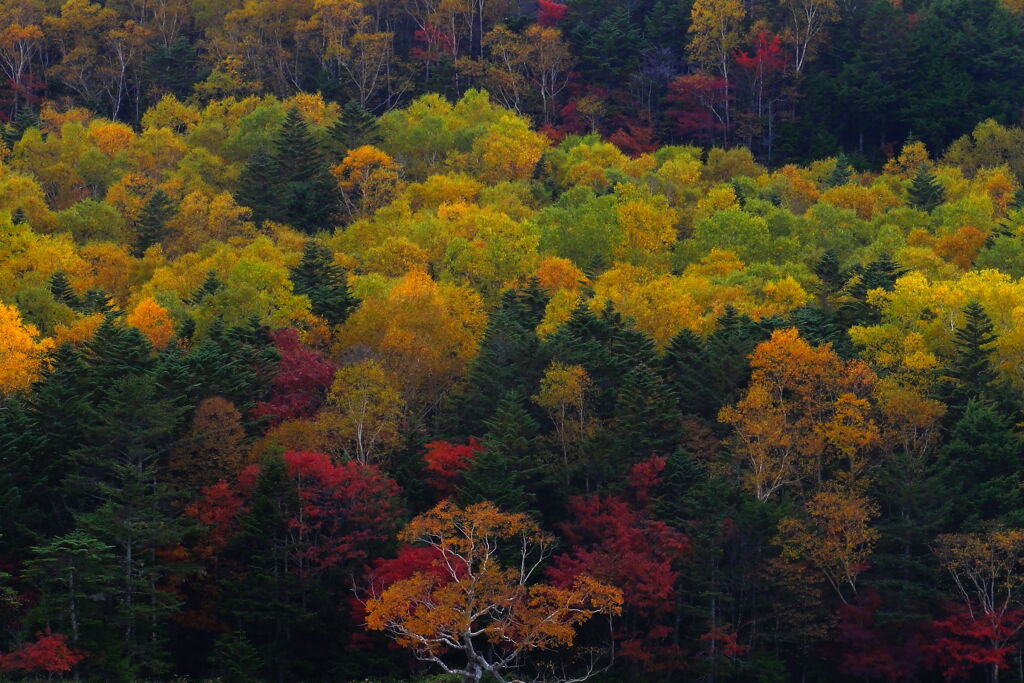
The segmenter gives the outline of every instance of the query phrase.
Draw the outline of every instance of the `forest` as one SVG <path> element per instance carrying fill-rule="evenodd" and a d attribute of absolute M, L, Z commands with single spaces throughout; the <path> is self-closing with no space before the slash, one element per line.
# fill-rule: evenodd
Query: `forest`
<path fill-rule="evenodd" d="M 1018 0 L 634 0 L 538 0 L 146 0 L 0 1 L 0 467 L 0 680 L 437 683 L 542 681 L 754 683 L 1024 681 L 1024 5 Z"/>

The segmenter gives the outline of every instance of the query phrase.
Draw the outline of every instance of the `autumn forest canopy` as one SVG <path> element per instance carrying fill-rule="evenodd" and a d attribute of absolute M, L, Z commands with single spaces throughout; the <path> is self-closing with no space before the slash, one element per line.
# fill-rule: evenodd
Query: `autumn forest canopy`
<path fill-rule="evenodd" d="M 1024 5 L 1018 0 L 569 0 L 159 0 L 119 2 L 0 0 L 0 680 L 489 682 L 536 681 L 863 682 L 1022 681 L 1024 667 Z"/>

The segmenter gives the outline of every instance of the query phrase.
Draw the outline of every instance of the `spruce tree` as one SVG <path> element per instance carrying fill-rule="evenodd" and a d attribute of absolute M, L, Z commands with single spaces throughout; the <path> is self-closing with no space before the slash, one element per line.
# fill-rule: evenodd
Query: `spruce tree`
<path fill-rule="evenodd" d="M 86 314 L 92 314 L 99 313 L 105 315 L 110 315 L 115 313 L 114 304 L 110 296 L 103 289 L 97 288 L 91 288 L 83 294 L 80 311 Z"/>
<path fill-rule="evenodd" d="M 22 399 L 17 397 L 0 398 L 0 519 L 4 520 L 3 532 L 0 536 L 0 553 L 10 557 L 18 557 L 49 528 L 53 520 L 48 514 L 46 499 L 51 493 L 46 487 L 46 482 L 41 476 L 45 461 L 41 460 L 46 438 L 44 430 L 38 429 Z"/>
<path fill-rule="evenodd" d="M 327 247 L 314 240 L 308 240 L 305 245 L 302 260 L 290 272 L 295 294 L 307 296 L 310 300 L 312 313 L 324 318 L 330 325 L 341 325 L 358 306 L 359 302 L 350 291 L 345 271 L 334 263 L 333 254 Z"/>
<path fill-rule="evenodd" d="M 695 415 L 710 419 L 714 418 L 713 412 L 715 403 L 712 398 L 706 377 L 708 360 L 706 347 L 704 341 L 690 330 L 684 328 L 670 340 L 660 364 L 661 373 L 666 385 L 675 394 L 681 415 Z"/>
<path fill-rule="evenodd" d="M 280 200 L 278 184 L 280 181 L 276 162 L 273 156 L 263 149 L 258 149 L 253 152 L 240 176 L 238 190 L 235 197 L 239 204 L 247 207 L 251 210 L 253 219 L 258 226 L 267 220 L 281 220 L 277 205 Z"/>
<path fill-rule="evenodd" d="M 3 135 L 4 141 L 11 150 L 17 142 L 20 141 L 26 131 L 31 128 L 39 128 L 41 124 L 39 117 L 29 105 L 20 105 L 11 120 L 4 128 Z"/>
<path fill-rule="evenodd" d="M 722 406 L 736 402 L 749 381 L 750 373 L 748 358 L 756 346 L 770 337 L 772 329 L 763 319 L 760 324 L 745 314 L 741 314 L 728 304 L 718 320 L 716 330 L 707 338 L 707 371 L 705 376 L 712 403 L 710 410 L 712 416 L 716 415 Z"/>
<path fill-rule="evenodd" d="M 357 100 L 351 100 L 345 104 L 337 121 L 328 129 L 328 133 L 334 145 L 339 158 L 344 157 L 348 151 L 365 145 L 377 145 L 381 139 L 377 119 L 364 107 Z"/>
<path fill-rule="evenodd" d="M 305 120 L 296 108 L 289 111 L 274 140 L 274 170 L 277 179 L 271 189 L 276 195 L 276 215 L 271 217 L 289 224 L 303 232 L 310 233 L 330 228 L 337 211 L 339 201 L 335 181 L 328 171 L 328 167 L 323 155 Z"/>
<path fill-rule="evenodd" d="M 929 170 L 922 168 L 913 179 L 908 190 L 908 199 L 911 206 L 927 213 L 931 212 L 945 201 L 945 192 L 934 176 Z"/>
<path fill-rule="evenodd" d="M 170 197 L 161 189 L 157 189 L 145 203 L 135 224 L 136 237 L 135 242 L 135 253 L 139 256 L 143 255 L 149 247 L 162 242 L 169 233 L 166 223 L 175 215 L 175 207 Z"/>
<path fill-rule="evenodd" d="M 823 288 L 823 294 L 827 296 L 839 291 L 843 284 L 843 280 L 840 262 L 838 256 L 832 249 L 826 250 L 814 267 L 814 272 L 822 282 Z"/>
<path fill-rule="evenodd" d="M 129 376 L 144 374 L 153 369 L 152 346 L 137 328 L 125 325 L 119 317 L 107 316 L 97 329 L 92 339 L 85 343 L 82 359 L 86 367 L 86 382 L 93 397 L 105 397 L 109 395 L 117 381 Z"/>
<path fill-rule="evenodd" d="M 464 474 L 460 494 L 461 500 L 466 504 L 490 501 L 506 512 L 522 512 L 531 509 L 535 500 L 533 492 L 528 490 L 531 479 L 536 479 L 540 452 L 538 434 L 538 425 L 524 408 L 521 395 L 515 392 L 508 392 L 503 396 L 493 416 L 486 424 L 488 430 L 483 439 L 484 450 L 476 455 L 472 465 Z"/>
<path fill-rule="evenodd" d="M 82 302 L 70 284 L 64 271 L 56 271 L 51 276 L 49 282 L 49 288 L 54 300 L 75 310 L 79 310 L 82 306 Z"/>

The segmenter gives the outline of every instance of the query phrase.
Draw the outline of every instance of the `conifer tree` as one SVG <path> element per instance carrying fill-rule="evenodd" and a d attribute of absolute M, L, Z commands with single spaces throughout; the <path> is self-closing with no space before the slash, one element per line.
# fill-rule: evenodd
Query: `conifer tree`
<path fill-rule="evenodd" d="M 51 276 L 49 282 L 49 288 L 54 300 L 76 310 L 81 308 L 82 302 L 70 284 L 64 271 L 56 271 Z"/>
<path fill-rule="evenodd" d="M 703 340 L 690 330 L 684 328 L 670 340 L 660 364 L 661 373 L 666 385 L 675 394 L 681 415 L 696 415 L 710 419 L 714 417 L 713 413 L 715 404 L 711 396 L 706 376 L 708 359 L 706 346 Z"/>
<path fill-rule="evenodd" d="M 972 301 L 964 308 L 964 322 L 956 331 L 953 340 L 955 351 L 950 364 L 946 371 L 948 382 L 945 388 L 945 401 L 950 409 L 949 417 L 957 418 L 971 399 L 990 398 L 991 388 L 998 377 L 990 359 L 994 351 L 992 344 L 997 340 L 992 320 L 978 302 Z"/>
<path fill-rule="evenodd" d="M 814 267 L 814 272 L 822 282 L 823 288 L 823 292 L 826 296 L 836 293 L 842 286 L 843 280 L 839 258 L 833 250 L 826 250 Z"/>
<path fill-rule="evenodd" d="M 843 186 L 847 184 L 851 177 L 851 167 L 849 159 L 844 153 L 840 152 L 836 160 L 836 165 L 834 169 L 827 174 L 823 180 L 824 186 L 828 188 Z"/>
<path fill-rule="evenodd" d="M 626 374 L 617 392 L 613 430 L 620 463 L 634 462 L 655 455 L 665 455 L 677 449 L 682 434 L 682 416 L 679 410 L 677 399 L 671 390 L 653 370 L 644 364 L 639 364 Z"/>
<path fill-rule="evenodd" d="M 463 483 L 460 489 L 460 498 L 467 504 L 490 501 L 506 512 L 521 512 L 529 510 L 534 502 L 534 495 L 528 488 L 531 479 L 535 478 L 539 453 L 538 425 L 524 408 L 521 396 L 514 392 L 508 392 L 501 399 L 493 416 L 486 423 L 488 430 L 483 439 L 484 450 L 476 454 L 472 466 L 463 474 Z"/>
<path fill-rule="evenodd" d="M 273 156 L 263 149 L 257 149 L 251 155 L 239 178 L 239 186 L 235 197 L 240 205 L 248 207 L 252 213 L 252 219 L 260 226 L 267 220 L 280 220 L 278 205 L 280 200 L 278 185 L 280 181 L 277 164 Z"/>
<path fill-rule="evenodd" d="M 157 189 L 146 202 L 142 209 L 135 226 L 136 237 L 135 244 L 135 253 L 139 256 L 143 255 L 150 246 L 161 243 L 168 235 L 167 221 L 175 215 L 175 207 L 169 196 L 161 189 Z"/>
<path fill-rule="evenodd" d="M 377 145 L 381 139 L 377 119 L 364 107 L 356 100 L 351 100 L 345 104 L 337 121 L 328 129 L 328 133 L 335 146 L 339 158 L 344 157 L 348 151 L 365 145 Z"/>
<path fill-rule="evenodd" d="M 106 315 L 113 314 L 115 310 L 114 304 L 111 298 L 103 289 L 97 288 L 89 288 L 83 295 L 80 309 L 82 313 L 89 314 L 100 313 Z"/>
<path fill-rule="evenodd" d="M 24 211 L 20 206 L 12 212 L 11 217 L 11 221 L 13 225 L 19 225 L 27 222 L 27 218 Z"/>
<path fill-rule="evenodd" d="M 334 263 L 332 251 L 316 240 L 308 240 L 305 245 L 302 260 L 290 271 L 295 293 L 309 297 L 313 313 L 324 318 L 330 325 L 341 325 L 358 306 L 359 302 L 350 291 L 345 271 Z"/>
<path fill-rule="evenodd" d="M 276 175 L 275 184 L 269 189 L 275 193 L 276 214 L 270 217 L 287 223 L 304 232 L 311 233 L 330 228 L 339 204 L 336 183 L 328 171 L 327 163 L 305 120 L 296 108 L 289 111 L 274 140 L 273 170 Z"/>
<path fill-rule="evenodd" d="M 909 203 L 914 207 L 924 212 L 929 213 L 942 204 L 945 200 L 945 193 L 943 188 L 937 181 L 934 175 L 929 170 L 922 168 L 913 179 L 908 190 Z"/>
<path fill-rule="evenodd" d="M 210 270 L 207 274 L 203 282 L 186 302 L 192 305 L 197 305 L 203 301 L 206 297 L 215 293 L 224 286 L 215 271 Z"/>

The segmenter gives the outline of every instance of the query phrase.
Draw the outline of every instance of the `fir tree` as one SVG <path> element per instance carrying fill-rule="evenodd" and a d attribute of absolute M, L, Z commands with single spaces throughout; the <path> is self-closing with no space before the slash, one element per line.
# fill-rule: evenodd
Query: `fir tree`
<path fill-rule="evenodd" d="M 338 208 L 338 198 L 335 181 L 328 172 L 327 164 L 305 120 L 296 108 L 289 111 L 274 140 L 274 170 L 276 177 L 274 186 L 270 188 L 275 194 L 276 209 L 272 217 L 287 223 L 304 232 L 311 233 L 329 228 Z"/>
<path fill-rule="evenodd" d="M 704 341 L 690 330 L 684 328 L 670 340 L 660 364 L 661 373 L 666 385 L 675 394 L 681 415 L 696 415 L 709 419 L 714 418 L 714 404 L 706 378 L 708 360 L 707 351 Z"/>
<path fill-rule="evenodd" d="M 331 325 L 341 325 L 358 306 L 359 302 L 351 293 L 345 271 L 334 263 L 332 251 L 315 240 L 308 240 L 305 245 L 302 260 L 290 272 L 295 294 L 309 296 L 313 313 L 323 318 Z"/>
<path fill-rule="evenodd" d="M 26 131 L 31 128 L 39 128 L 41 124 L 39 117 L 32 108 L 26 105 L 20 105 L 9 123 L 5 126 L 3 134 L 4 141 L 8 147 L 13 149 L 14 145 L 21 139 Z"/>
<path fill-rule="evenodd" d="M 328 133 L 335 146 L 339 158 L 344 157 L 348 151 L 365 145 L 377 145 L 381 139 L 377 119 L 364 107 L 357 100 L 351 100 L 345 104 L 337 121 L 328 129 Z"/>
<path fill-rule="evenodd" d="M 826 250 L 814 267 L 814 272 L 822 282 L 823 288 L 823 294 L 827 296 L 839 291 L 843 284 L 843 280 L 840 263 L 838 257 L 834 251 L 830 249 Z"/>
<path fill-rule="evenodd" d="M 613 431 L 620 464 L 638 461 L 654 455 L 665 455 L 676 450 L 682 435 L 682 418 L 676 398 L 670 389 L 654 371 L 644 364 L 639 364 L 626 374 L 617 393 Z"/>
<path fill-rule="evenodd" d="M 534 495 L 526 489 L 530 479 L 536 476 L 536 464 L 539 452 L 538 425 L 523 407 L 521 395 L 509 391 L 503 396 L 493 416 L 486 424 L 488 430 L 483 439 L 484 450 L 476 455 L 472 465 L 464 474 L 460 497 L 467 504 L 490 501 L 506 512 L 522 512 L 530 509 L 534 501 Z"/>
<path fill-rule="evenodd" d="M 934 176 L 929 170 L 922 168 L 914 178 L 908 190 L 909 203 L 914 207 L 924 212 L 929 213 L 942 204 L 945 200 L 945 192 Z"/>
<path fill-rule="evenodd" d="M 991 358 L 994 351 L 992 344 L 997 340 L 992 320 L 978 302 L 972 301 L 964 308 L 964 322 L 956 331 L 953 340 L 955 351 L 951 362 L 946 371 L 947 383 L 944 389 L 944 399 L 950 409 L 949 416 L 955 419 L 961 415 L 969 400 L 989 397 L 997 376 Z"/>
<path fill-rule="evenodd" d="M 239 179 L 239 186 L 235 197 L 239 204 L 247 207 L 251 210 L 253 219 L 258 226 L 267 220 L 279 220 L 278 203 L 280 199 L 278 192 L 279 178 L 277 164 L 273 156 L 264 150 L 258 148 L 251 155 Z"/>
<path fill-rule="evenodd" d="M 191 296 L 187 301 L 190 305 L 197 305 L 203 301 L 206 297 L 213 294 L 222 289 L 223 285 L 215 271 L 210 270 L 207 274 L 203 282 L 200 286 Z"/>
<path fill-rule="evenodd" d="M 82 302 L 70 284 L 64 271 L 56 271 L 51 276 L 49 282 L 49 288 L 54 300 L 75 310 L 79 310 L 82 306 Z"/>
<path fill-rule="evenodd" d="M 99 313 L 105 315 L 110 315 L 115 313 L 114 303 L 111 298 L 104 290 L 97 288 L 91 288 L 84 293 L 80 307 L 80 311 L 86 314 L 92 314 Z"/>
<path fill-rule="evenodd" d="M 162 242 L 168 234 L 167 222 L 175 215 L 175 207 L 169 196 L 162 189 L 157 189 L 145 203 L 135 224 L 136 237 L 135 242 L 135 253 L 139 256 L 143 255 L 149 247 Z"/>
<path fill-rule="evenodd" d="M 852 175 L 850 162 L 844 153 L 840 152 L 836 159 L 836 164 L 834 169 L 827 174 L 823 180 L 823 184 L 826 188 L 839 187 L 848 184 Z"/>
<path fill-rule="evenodd" d="M 116 382 L 126 377 L 147 373 L 154 368 L 151 345 L 138 329 L 126 325 L 117 317 L 107 316 L 97 329 L 92 339 L 85 343 L 82 358 L 86 367 L 86 382 L 93 397 L 104 397 L 108 396 Z"/>

